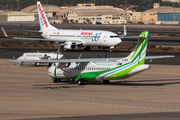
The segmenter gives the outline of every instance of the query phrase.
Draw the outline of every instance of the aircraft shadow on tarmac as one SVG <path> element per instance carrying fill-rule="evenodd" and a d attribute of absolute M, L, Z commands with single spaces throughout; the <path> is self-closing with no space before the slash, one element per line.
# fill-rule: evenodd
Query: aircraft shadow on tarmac
<path fill-rule="evenodd" d="M 45 84 L 39 84 L 33 85 L 34 88 L 41 89 L 56 89 L 69 88 L 76 88 L 80 86 L 76 85 L 78 86 L 73 86 L 69 84 L 78 84 L 73 81 L 67 80 L 66 81 L 62 81 L 58 83 L 53 83 L 47 84 L 49 83 Z"/>
<path fill-rule="evenodd" d="M 122 86 L 162 86 L 174 84 L 180 84 L 180 79 L 159 79 L 157 80 L 149 80 L 135 81 L 128 81 L 124 80 L 122 84 L 122 81 L 112 82 L 111 81 L 109 85 Z M 88 85 L 105 85 L 101 82 L 94 82 L 90 83 L 90 82 L 86 84 Z M 155 83 L 152 83 L 153 82 Z"/>
<path fill-rule="evenodd" d="M 123 83 L 122 85 L 122 81 L 110 82 L 111 83 L 107 85 L 118 86 L 162 86 L 176 84 L 180 84 L 180 79 L 159 79 L 157 80 L 148 80 L 132 81 L 123 81 Z M 75 86 L 73 85 L 72 87 L 72 84 L 77 84 L 76 82 L 68 80 L 64 80 L 66 81 L 62 81 L 58 83 L 43 84 L 39 84 L 33 85 L 34 88 L 41 89 L 54 89 L 71 88 L 75 88 L 82 87 L 88 85 L 105 85 L 101 82 L 88 82 L 84 85 L 78 86 L 80 85 Z"/>
<path fill-rule="evenodd" d="M 162 120 L 179 120 L 180 117 L 180 113 L 178 112 L 162 112 L 160 113 L 145 113 L 129 114 L 121 114 L 117 115 L 119 114 L 113 115 L 98 115 L 82 116 L 66 117 L 55 117 L 43 118 L 39 118 L 23 119 L 26 120 L 121 120 L 119 119 L 124 120 L 157 120 L 155 119 Z M 55 115 L 54 113 L 53 115 Z M 59 115 L 58 113 L 57 115 Z"/>

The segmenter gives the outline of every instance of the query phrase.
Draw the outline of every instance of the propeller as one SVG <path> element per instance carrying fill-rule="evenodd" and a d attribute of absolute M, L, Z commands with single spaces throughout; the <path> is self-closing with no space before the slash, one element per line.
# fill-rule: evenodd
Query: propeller
<path fill-rule="evenodd" d="M 106 50 L 105 58 L 107 58 L 107 52 Z M 99 58 L 103 58 L 98 54 L 97 54 Z"/>
<path fill-rule="evenodd" d="M 56 64 L 54 62 L 55 69 L 54 70 L 54 74 L 56 78 Z"/>

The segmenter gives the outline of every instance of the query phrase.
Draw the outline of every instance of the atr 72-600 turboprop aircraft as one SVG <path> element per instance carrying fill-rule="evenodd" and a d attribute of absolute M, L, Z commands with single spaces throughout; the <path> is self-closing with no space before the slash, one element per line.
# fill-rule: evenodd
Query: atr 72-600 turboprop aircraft
<path fill-rule="evenodd" d="M 149 34 L 149 32 L 148 31 L 144 31 L 139 37 L 138 43 L 130 55 L 124 58 L 98 58 L 78 59 L 70 59 L 50 60 L 40 60 L 39 62 L 48 62 L 55 63 L 49 68 L 48 72 L 49 76 L 51 76 L 55 82 L 59 81 L 61 79 L 73 79 L 80 85 L 85 84 L 85 82 L 88 82 L 103 81 L 103 83 L 108 84 L 110 79 L 111 80 L 122 80 L 150 68 L 150 65 L 144 64 L 146 58 L 147 59 L 153 59 L 162 58 L 175 57 L 173 56 L 152 56 L 146 57 L 146 53 Z M 37 62 L 39 61 L 26 61 L 29 62 Z M 13 60 L 9 60 L 12 61 L 13 63 Z"/>
<path fill-rule="evenodd" d="M 64 49 L 75 49 L 79 46 L 84 46 L 85 48 L 85 50 L 90 50 L 90 46 L 95 46 L 101 48 L 108 48 L 112 49 L 119 45 L 122 42 L 121 37 L 123 37 L 127 35 L 125 25 L 124 28 L 124 35 L 118 35 L 115 33 L 109 31 L 95 30 L 70 30 L 58 29 L 52 26 L 49 22 L 47 18 L 40 2 L 38 0 L 37 5 L 38 13 L 39 17 L 40 27 L 40 31 L 36 31 L 42 33 L 41 35 L 46 39 L 36 38 L 32 38 L 14 37 L 11 38 L 15 39 L 34 40 L 48 41 L 52 41 L 58 43 L 64 43 Z M 4 30 L 3 31 L 6 37 L 8 37 Z"/>

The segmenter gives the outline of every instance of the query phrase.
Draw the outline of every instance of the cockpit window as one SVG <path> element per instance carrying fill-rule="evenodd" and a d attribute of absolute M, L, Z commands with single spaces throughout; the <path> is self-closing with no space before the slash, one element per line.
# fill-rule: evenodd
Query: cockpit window
<path fill-rule="evenodd" d="M 110 38 L 115 38 L 120 36 L 110 36 Z"/>

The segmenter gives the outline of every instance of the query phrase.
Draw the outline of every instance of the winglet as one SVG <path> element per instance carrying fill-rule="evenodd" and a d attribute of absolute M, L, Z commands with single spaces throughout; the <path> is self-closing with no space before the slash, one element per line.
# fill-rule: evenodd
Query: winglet
<path fill-rule="evenodd" d="M 123 37 L 127 36 L 127 32 L 125 24 L 124 27 L 124 34 L 123 35 L 119 35 L 119 37 Z"/>
<path fill-rule="evenodd" d="M 2 30 L 5 36 L 5 37 L 9 37 L 5 31 L 3 27 L 1 27 Z"/>
<path fill-rule="evenodd" d="M 127 35 L 126 26 L 124 24 L 124 36 L 126 36 Z"/>

